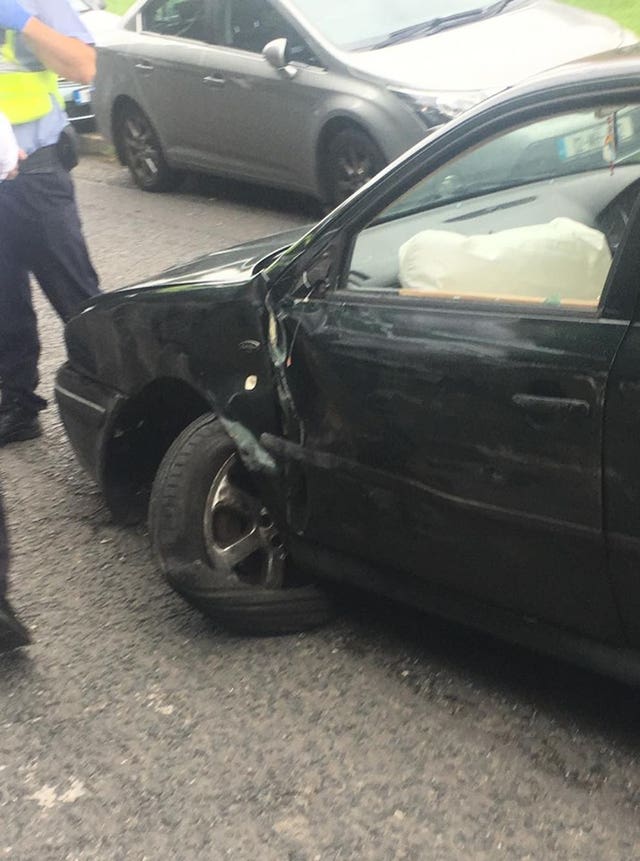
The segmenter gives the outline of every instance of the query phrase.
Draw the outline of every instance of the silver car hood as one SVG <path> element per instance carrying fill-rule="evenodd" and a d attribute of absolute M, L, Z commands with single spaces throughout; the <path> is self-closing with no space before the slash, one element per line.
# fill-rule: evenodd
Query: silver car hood
<path fill-rule="evenodd" d="M 635 37 L 611 19 L 549 0 L 540 1 L 522 6 L 516 6 L 488 19 L 456 27 L 427 37 L 400 43 L 390 47 L 341 55 L 342 59 L 352 70 L 379 78 L 399 86 L 418 90 L 442 92 L 478 92 L 488 95 L 547 69 L 619 47 L 623 43 L 629 44 Z"/>

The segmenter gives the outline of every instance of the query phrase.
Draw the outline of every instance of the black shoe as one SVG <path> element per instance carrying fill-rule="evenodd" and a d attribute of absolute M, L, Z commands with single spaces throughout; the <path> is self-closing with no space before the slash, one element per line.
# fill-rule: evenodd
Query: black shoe
<path fill-rule="evenodd" d="M 22 623 L 17 618 L 9 602 L 5 599 L 0 599 L 0 652 L 4 652 L 17 648 L 29 645 L 31 641 L 29 633 Z"/>
<path fill-rule="evenodd" d="M 18 403 L 9 402 L 0 406 L 0 447 L 9 443 L 37 438 L 42 435 L 42 431 L 37 412 L 32 411 Z"/>

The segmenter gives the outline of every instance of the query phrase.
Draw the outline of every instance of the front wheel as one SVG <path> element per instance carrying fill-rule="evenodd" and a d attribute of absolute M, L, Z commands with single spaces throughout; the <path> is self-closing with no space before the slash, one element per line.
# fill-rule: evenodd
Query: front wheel
<path fill-rule="evenodd" d="M 342 129 L 330 139 L 324 159 L 325 194 L 326 202 L 332 206 L 336 206 L 356 191 L 380 171 L 387 164 L 384 156 L 376 143 L 366 132 L 354 126 Z"/>
<path fill-rule="evenodd" d="M 169 191 L 176 187 L 182 179 L 182 173 L 169 167 L 164 156 L 158 136 L 149 119 L 135 104 L 126 104 L 118 113 L 114 129 L 116 145 L 124 160 L 136 185 L 144 191 L 153 192 Z"/>
<path fill-rule="evenodd" d="M 322 590 L 293 570 L 278 530 L 267 508 L 263 505 L 250 474 L 241 463 L 234 445 L 215 416 L 208 414 L 196 420 L 183 431 L 165 455 L 153 485 L 149 511 L 149 531 L 155 556 L 171 586 L 205 614 L 238 632 L 254 634 L 283 634 L 317 627 L 333 615 L 331 602 Z"/>

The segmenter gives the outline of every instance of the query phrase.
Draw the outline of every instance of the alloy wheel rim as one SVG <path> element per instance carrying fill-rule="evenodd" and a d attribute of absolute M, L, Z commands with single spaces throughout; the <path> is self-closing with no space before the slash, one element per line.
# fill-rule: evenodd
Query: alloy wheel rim
<path fill-rule="evenodd" d="M 124 134 L 124 141 L 130 167 L 136 176 L 145 184 L 155 180 L 159 171 L 159 164 L 160 154 L 151 128 L 142 117 L 127 116 L 123 124 Z"/>
<path fill-rule="evenodd" d="M 286 553 L 278 531 L 268 511 L 259 499 L 237 481 L 245 474 L 237 456 L 233 454 L 225 462 L 216 475 L 209 491 L 204 512 L 203 532 L 206 552 L 213 567 L 222 573 L 253 585 L 269 589 L 277 589 L 283 586 L 285 570 Z"/>
<path fill-rule="evenodd" d="M 370 179 L 375 175 L 373 155 L 366 146 L 353 142 L 343 144 L 337 154 L 336 188 L 342 200 L 355 192 Z"/>

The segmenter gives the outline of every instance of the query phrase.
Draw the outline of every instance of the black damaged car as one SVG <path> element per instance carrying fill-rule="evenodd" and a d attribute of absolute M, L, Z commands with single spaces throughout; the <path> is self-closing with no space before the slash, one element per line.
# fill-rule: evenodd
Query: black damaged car
<path fill-rule="evenodd" d="M 332 611 L 322 581 L 348 582 L 635 681 L 640 677 L 640 203 L 640 50 L 635 48 L 562 69 L 489 100 L 409 152 L 311 230 L 276 236 L 206 257 L 141 284 L 101 297 L 66 326 L 68 361 L 59 371 L 56 390 L 60 412 L 77 456 L 99 483 L 115 517 L 128 522 L 148 516 L 154 555 L 172 585 L 192 603 L 236 629 L 278 633 L 318 624 Z"/>

